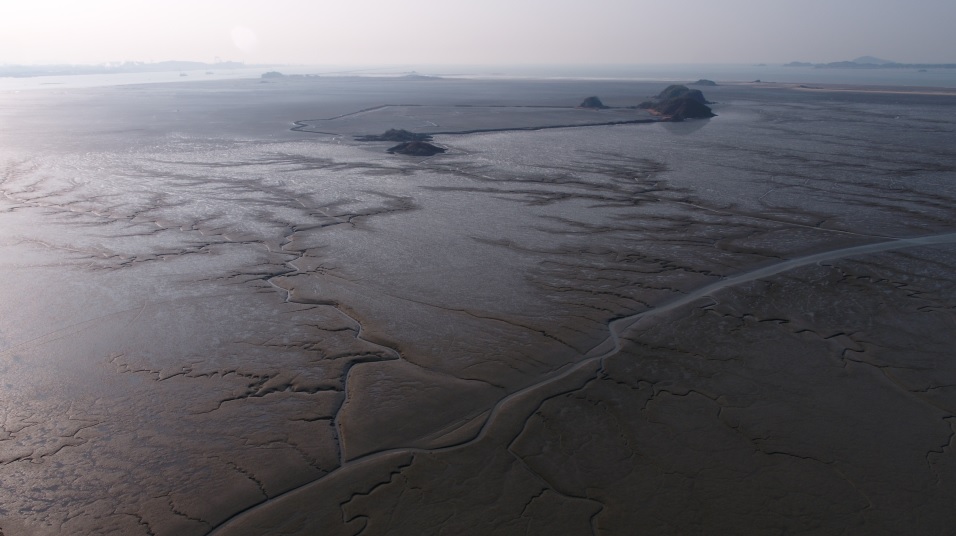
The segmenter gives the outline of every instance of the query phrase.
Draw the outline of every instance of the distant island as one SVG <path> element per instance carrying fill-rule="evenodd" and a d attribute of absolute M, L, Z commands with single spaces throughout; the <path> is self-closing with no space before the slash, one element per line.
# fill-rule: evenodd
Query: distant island
<path fill-rule="evenodd" d="M 585 98 L 579 106 L 580 108 L 593 109 L 604 109 L 609 108 L 596 96 L 592 96 Z"/>
<path fill-rule="evenodd" d="M 784 67 L 810 67 L 822 69 L 951 69 L 956 68 L 956 63 L 933 64 L 913 63 L 900 63 L 871 56 L 863 56 L 853 60 L 824 63 L 815 63 L 795 61 L 785 64 Z"/>
<path fill-rule="evenodd" d="M 428 75 L 424 75 L 420 74 L 415 71 L 412 71 L 399 77 L 399 79 L 404 80 L 418 80 L 422 81 L 433 80 L 442 80 L 442 78 L 437 76 Z"/>

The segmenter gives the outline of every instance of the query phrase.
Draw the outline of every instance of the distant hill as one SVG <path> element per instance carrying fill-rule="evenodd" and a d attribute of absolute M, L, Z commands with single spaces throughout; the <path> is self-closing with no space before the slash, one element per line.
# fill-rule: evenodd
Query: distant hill
<path fill-rule="evenodd" d="M 862 56 L 850 61 L 844 61 L 825 63 L 813 63 L 796 61 L 783 65 L 786 67 L 810 67 L 826 69 L 949 69 L 956 68 L 956 63 L 942 64 L 904 63 L 900 63 L 871 56 Z"/>
<path fill-rule="evenodd" d="M 405 74 L 397 79 L 404 80 L 418 80 L 422 81 L 433 80 L 442 80 L 442 78 L 438 76 L 426 75 L 422 75 L 414 71 L 412 71 L 406 74 Z"/>
<path fill-rule="evenodd" d="M 862 56 L 855 59 L 851 60 L 851 62 L 859 64 L 880 65 L 893 64 L 897 62 L 889 60 L 882 59 L 871 56 Z"/>

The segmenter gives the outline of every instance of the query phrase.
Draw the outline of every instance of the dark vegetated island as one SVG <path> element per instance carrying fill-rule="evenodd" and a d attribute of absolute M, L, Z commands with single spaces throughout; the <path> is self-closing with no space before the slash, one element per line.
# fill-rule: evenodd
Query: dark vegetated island
<path fill-rule="evenodd" d="M 691 85 L 703 86 L 707 86 L 712 87 L 719 85 L 717 83 L 711 80 L 705 79 L 700 79 L 695 82 L 691 83 Z"/>
<path fill-rule="evenodd" d="M 391 154 L 399 154 L 413 156 L 431 156 L 446 152 L 446 149 L 437 146 L 424 141 L 408 141 L 399 144 L 388 149 L 387 152 Z"/>
<path fill-rule="evenodd" d="M 383 141 L 403 142 L 422 141 L 430 141 L 433 137 L 428 134 L 412 132 L 404 129 L 390 129 L 379 135 L 367 135 L 357 136 L 355 140 L 364 142 Z"/>
<path fill-rule="evenodd" d="M 594 109 L 604 109 L 609 108 L 596 96 L 592 96 L 585 98 L 579 106 L 579 108 Z"/>
<path fill-rule="evenodd" d="M 688 98 L 704 104 L 708 104 L 708 102 L 705 98 L 700 90 L 696 89 L 691 89 L 686 86 L 676 84 L 667 87 L 658 94 L 656 99 L 662 101 L 671 100 L 681 98 Z"/>
<path fill-rule="evenodd" d="M 651 110 L 660 114 L 670 121 L 681 121 L 685 119 L 714 117 L 715 115 L 707 104 L 710 104 L 704 97 L 701 91 L 696 89 L 691 89 L 683 85 L 671 85 L 666 88 L 654 98 L 639 104 L 638 108 Z"/>

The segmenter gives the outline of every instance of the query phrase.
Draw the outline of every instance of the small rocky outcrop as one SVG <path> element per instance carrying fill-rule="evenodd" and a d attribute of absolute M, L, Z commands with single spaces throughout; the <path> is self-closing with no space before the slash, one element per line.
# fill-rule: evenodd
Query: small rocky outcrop
<path fill-rule="evenodd" d="M 364 142 L 379 141 L 405 142 L 416 141 L 428 141 L 432 139 L 431 135 L 420 133 L 416 133 L 402 129 L 390 129 L 379 135 L 365 135 L 356 137 L 355 140 Z"/>
<path fill-rule="evenodd" d="M 700 90 L 688 88 L 682 85 L 670 85 L 653 99 L 639 104 L 638 108 L 647 109 L 657 113 L 671 121 L 681 121 L 685 119 L 715 117 L 708 104 Z"/>
<path fill-rule="evenodd" d="M 690 84 L 692 85 L 703 86 L 707 86 L 712 87 L 719 85 L 717 83 L 711 80 L 705 79 L 700 79 L 697 81 Z"/>
<path fill-rule="evenodd" d="M 431 156 L 446 152 L 446 149 L 437 146 L 424 141 L 408 141 L 389 148 L 387 152 L 391 154 L 398 154 L 414 156 Z"/>
<path fill-rule="evenodd" d="M 580 108 L 593 109 L 605 109 L 609 106 L 604 105 L 600 99 L 596 96 L 591 96 L 586 98 L 585 98 L 579 106 Z"/>
<path fill-rule="evenodd" d="M 261 79 L 274 79 L 283 78 L 286 76 L 282 73 L 277 71 L 271 71 L 264 73 L 261 75 Z"/>

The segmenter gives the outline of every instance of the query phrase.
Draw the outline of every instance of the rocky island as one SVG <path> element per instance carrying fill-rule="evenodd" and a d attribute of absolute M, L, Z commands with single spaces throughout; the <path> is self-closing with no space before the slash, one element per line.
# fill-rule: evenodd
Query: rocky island
<path fill-rule="evenodd" d="M 604 109 L 609 108 L 596 96 L 592 96 L 585 98 L 579 106 L 579 108 L 596 109 Z"/>
<path fill-rule="evenodd" d="M 446 152 L 446 149 L 437 146 L 424 141 L 408 141 L 399 144 L 388 149 L 387 152 L 391 154 L 400 154 L 412 156 L 431 156 Z"/>
<path fill-rule="evenodd" d="M 655 97 L 638 105 L 638 108 L 647 109 L 660 114 L 670 121 L 681 121 L 685 119 L 714 117 L 715 115 L 707 104 L 710 104 L 704 97 L 701 91 L 696 89 L 691 89 L 683 85 L 671 85 L 666 88 Z"/>

